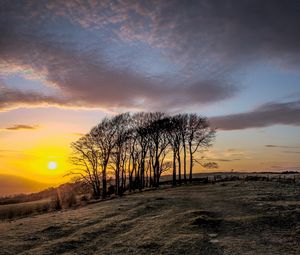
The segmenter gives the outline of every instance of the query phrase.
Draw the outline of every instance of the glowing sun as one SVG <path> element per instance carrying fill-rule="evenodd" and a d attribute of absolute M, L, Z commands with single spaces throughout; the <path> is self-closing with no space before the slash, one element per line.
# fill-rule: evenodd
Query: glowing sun
<path fill-rule="evenodd" d="M 57 163 L 53 161 L 49 161 L 51 162 L 48 162 L 48 169 L 53 170 L 57 168 Z"/>

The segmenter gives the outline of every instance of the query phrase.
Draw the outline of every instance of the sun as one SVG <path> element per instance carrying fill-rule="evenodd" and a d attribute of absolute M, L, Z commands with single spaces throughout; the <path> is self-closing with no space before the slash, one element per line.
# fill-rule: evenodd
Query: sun
<path fill-rule="evenodd" d="M 53 161 L 49 161 L 51 162 L 48 162 L 48 169 L 53 170 L 55 170 L 57 167 L 57 163 Z"/>

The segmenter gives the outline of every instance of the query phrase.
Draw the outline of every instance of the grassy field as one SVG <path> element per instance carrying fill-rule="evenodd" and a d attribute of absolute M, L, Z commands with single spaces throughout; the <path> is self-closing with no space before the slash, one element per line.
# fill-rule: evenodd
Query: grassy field
<path fill-rule="evenodd" d="M 0 254 L 147 254 L 295 254 L 300 254 L 300 184 L 286 184 L 274 182 L 251 181 L 251 182 L 236 181 L 232 182 L 200 185 L 185 186 L 154 191 L 148 191 L 89 205 L 81 208 L 43 214 L 11 221 L 0 222 Z"/>
<path fill-rule="evenodd" d="M 17 218 L 24 217 L 34 214 L 42 213 L 47 212 L 50 208 L 51 199 L 49 197 L 48 199 L 44 199 L 36 201 L 28 202 L 13 204 L 4 205 L 0 205 L 0 220 L 4 220 Z"/>

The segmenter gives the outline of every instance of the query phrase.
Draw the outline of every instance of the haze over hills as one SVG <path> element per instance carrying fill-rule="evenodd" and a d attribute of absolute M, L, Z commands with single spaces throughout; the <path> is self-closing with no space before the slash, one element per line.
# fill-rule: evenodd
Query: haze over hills
<path fill-rule="evenodd" d="M 25 178 L 17 176 L 11 175 L 0 174 L 0 197 L 3 196 L 18 194 L 24 193 L 24 194 L 41 191 L 42 190 L 50 186 L 52 184 L 39 182 Z"/>

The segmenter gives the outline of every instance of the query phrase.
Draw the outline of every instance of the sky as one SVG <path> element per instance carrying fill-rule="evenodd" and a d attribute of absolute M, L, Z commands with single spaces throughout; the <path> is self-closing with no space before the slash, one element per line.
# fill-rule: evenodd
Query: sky
<path fill-rule="evenodd" d="M 0 174 L 16 175 L 48 183 L 61 183 L 69 177 L 63 177 L 71 168 L 68 159 L 71 143 L 87 132 L 104 117 L 127 111 L 164 111 L 169 113 L 194 112 L 208 117 L 212 126 L 217 128 L 217 135 L 214 147 L 202 153 L 207 159 L 218 163 L 219 170 L 256 171 L 300 170 L 300 2 L 296 0 L 238 0 L 193 0 L 103 1 L 39 1 L 1 0 L 0 8 Z M 208 171 L 198 166 L 196 171 Z"/>

